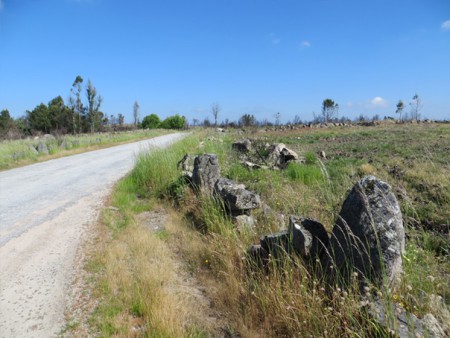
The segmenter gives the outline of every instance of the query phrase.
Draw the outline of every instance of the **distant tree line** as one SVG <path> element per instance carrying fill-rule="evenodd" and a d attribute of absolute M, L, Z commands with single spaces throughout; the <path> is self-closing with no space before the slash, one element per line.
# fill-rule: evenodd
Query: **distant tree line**
<path fill-rule="evenodd" d="M 139 103 L 135 101 L 133 107 L 133 124 L 125 125 L 125 118 L 123 114 L 113 115 L 107 115 L 100 109 L 104 99 L 98 92 L 96 88 L 89 79 L 84 87 L 84 81 L 82 77 L 78 75 L 75 79 L 70 90 L 70 94 L 67 105 L 61 96 L 58 96 L 46 103 L 41 103 L 32 110 L 27 110 L 24 116 L 16 119 L 12 118 L 8 109 L 5 109 L 0 112 L 0 138 L 18 138 L 29 135 L 33 135 L 41 133 L 46 134 L 72 134 L 89 133 L 109 131 L 117 131 L 140 128 L 155 128 L 178 129 L 185 128 L 187 124 L 185 118 L 178 115 L 170 116 L 161 122 L 158 116 L 156 120 L 146 118 L 140 124 L 139 120 L 140 108 Z"/>
<path fill-rule="evenodd" d="M 11 117 L 9 112 L 6 108 L 0 112 L 0 138 L 17 138 L 27 135 L 32 135 L 37 133 L 72 134 L 107 131 L 116 131 L 140 128 L 149 129 L 161 128 L 166 129 L 183 129 L 189 127 L 187 119 L 177 114 L 161 120 L 157 114 L 149 114 L 139 122 L 140 110 L 139 102 L 135 101 L 133 107 L 133 124 L 126 125 L 124 114 L 108 115 L 101 111 L 101 105 L 104 100 L 90 80 L 83 87 L 84 81 L 81 76 L 77 76 L 72 84 L 67 106 L 61 96 L 56 97 L 46 104 L 42 103 L 38 105 L 31 111 L 26 111 L 25 116 L 15 119 Z M 217 103 L 213 103 L 210 110 L 215 121 L 211 122 L 207 116 L 203 121 L 193 118 L 193 126 L 214 127 L 233 127 L 280 126 L 281 114 L 278 112 L 274 114 L 274 122 L 267 119 L 259 120 L 252 114 L 244 114 L 236 121 L 231 121 L 227 118 L 219 125 L 218 118 L 222 107 Z M 334 122 L 347 123 L 352 121 L 347 117 L 339 115 L 339 104 L 329 97 L 322 101 L 320 114 L 313 113 L 312 123 L 325 123 Z M 399 121 L 414 120 L 419 120 L 423 106 L 422 101 L 418 94 L 415 94 L 409 104 L 409 116 L 405 109 L 405 105 L 402 100 L 398 100 L 395 113 L 399 115 Z M 378 114 L 370 118 L 362 114 L 352 120 L 356 122 L 381 120 Z M 293 120 L 286 123 L 290 125 L 295 124 L 308 123 L 301 120 L 300 115 L 296 115 Z M 394 119 L 385 115 L 384 119 Z"/>

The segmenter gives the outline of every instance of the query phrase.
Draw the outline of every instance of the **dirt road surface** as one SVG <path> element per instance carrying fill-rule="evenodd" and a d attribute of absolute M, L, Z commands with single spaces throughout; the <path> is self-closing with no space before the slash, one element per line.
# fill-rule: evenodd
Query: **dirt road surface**
<path fill-rule="evenodd" d="M 7 171 L 0 172 L 0 337 L 53 337 L 58 335 L 64 327 L 64 313 L 68 290 L 73 276 L 75 255 L 82 236 L 97 219 L 101 207 L 112 186 L 131 169 L 139 152 L 156 147 L 164 147 L 177 140 L 183 138 L 185 134 L 178 133 L 138 142 L 53 160 Z"/>

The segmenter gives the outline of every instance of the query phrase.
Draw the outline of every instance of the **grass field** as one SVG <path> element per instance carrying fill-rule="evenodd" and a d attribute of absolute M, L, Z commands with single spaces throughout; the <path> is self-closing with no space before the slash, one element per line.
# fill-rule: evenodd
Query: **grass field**
<path fill-rule="evenodd" d="M 246 256 L 247 247 L 258 242 L 259 236 L 280 228 L 280 218 L 268 217 L 260 210 L 254 213 L 257 222 L 256 232 L 239 232 L 214 200 L 197 198 L 180 178 L 177 163 L 184 154 L 217 153 L 223 176 L 245 184 L 247 188 L 258 193 L 271 208 L 285 215 L 295 214 L 318 219 L 330 232 L 348 190 L 363 176 L 372 174 L 390 184 L 401 205 L 407 239 L 403 265 L 404 274 L 400 286 L 391 294 L 382 289 L 373 291 L 388 307 L 394 303 L 419 317 L 431 312 L 450 334 L 450 320 L 434 301 L 440 295 L 447 310 L 450 304 L 450 124 L 411 125 L 404 124 L 369 127 L 341 127 L 326 129 L 306 129 L 278 132 L 250 130 L 245 134 L 230 131 L 223 133 L 196 134 L 166 152 L 154 152 L 143 156 L 132 173 L 117 185 L 110 204 L 118 209 L 106 209 L 103 214 L 102 225 L 110 235 L 89 265 L 97 277 L 96 296 L 101 300 L 91 322 L 101 336 L 199 337 L 214 336 L 218 329 L 230 336 L 254 337 L 305 336 L 355 337 L 382 336 L 387 333 L 362 310 L 357 290 L 334 289 L 331 296 L 322 281 L 310 273 L 301 259 L 289 259 L 282 267 L 275 265 L 265 272 L 253 269 Z M 305 157 L 307 163 L 291 165 L 285 170 L 249 170 L 244 168 L 231 148 L 231 142 L 244 136 L 270 143 L 281 142 Z M 192 306 L 182 289 L 183 282 L 174 276 L 173 271 L 202 286 L 211 306 L 221 319 L 214 328 L 207 320 L 208 316 L 191 310 Z M 143 229 L 138 220 L 139 215 L 162 205 L 173 217 L 163 232 L 153 232 Z M 319 151 L 326 152 L 326 159 L 316 155 Z"/>
<path fill-rule="evenodd" d="M 68 135 L 57 137 L 43 137 L 39 139 L 7 140 L 0 141 L 0 170 L 4 170 L 50 159 L 103 148 L 118 144 L 136 141 L 157 136 L 168 132 L 161 130 L 138 130 L 134 131 L 107 133 L 102 133 L 75 135 Z M 37 152 L 36 148 L 40 141 L 45 143 L 49 154 Z"/>

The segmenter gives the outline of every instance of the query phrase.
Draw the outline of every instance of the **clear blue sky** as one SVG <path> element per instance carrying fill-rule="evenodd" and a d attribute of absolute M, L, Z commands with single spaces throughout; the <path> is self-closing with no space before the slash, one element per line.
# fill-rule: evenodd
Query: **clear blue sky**
<path fill-rule="evenodd" d="M 221 105 L 219 120 L 236 120 L 244 113 L 254 114 L 258 119 L 275 120 L 274 113 L 280 112 L 282 121 L 286 122 L 298 115 L 303 119 L 311 119 L 313 112 L 319 113 L 323 99 L 330 97 L 340 105 L 340 114 L 353 118 L 362 113 L 366 115 L 394 116 L 395 106 L 399 98 L 408 104 L 415 93 L 419 94 L 423 102 L 422 117 L 450 119 L 450 0 L 159 0 L 0 0 L 0 109 L 8 108 L 14 117 L 19 117 L 39 104 L 60 95 L 67 101 L 72 83 L 77 75 L 90 79 L 104 98 L 102 109 L 108 115 L 122 113 L 130 123 L 134 100 L 140 103 L 141 117 L 155 112 L 163 118 L 176 113 L 201 120 L 207 117 L 213 120 L 210 108 L 215 101 Z"/>

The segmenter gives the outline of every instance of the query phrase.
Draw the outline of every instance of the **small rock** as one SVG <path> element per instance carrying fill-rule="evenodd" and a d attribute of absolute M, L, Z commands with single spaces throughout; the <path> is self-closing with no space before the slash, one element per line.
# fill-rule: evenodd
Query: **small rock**
<path fill-rule="evenodd" d="M 319 157 L 320 157 L 324 159 L 326 159 L 326 155 L 325 151 L 322 150 L 318 153 Z"/>
<path fill-rule="evenodd" d="M 390 332 L 393 333 L 393 337 L 403 338 L 418 337 L 425 337 L 424 332 L 424 328 L 420 319 L 419 319 L 413 314 L 406 311 L 397 304 L 392 304 L 388 306 L 377 299 L 368 303 L 368 313 L 382 326 Z M 393 318 L 394 315 L 398 325 L 395 325 Z"/>
<path fill-rule="evenodd" d="M 443 329 L 450 333 L 450 312 L 447 307 L 444 301 L 443 297 L 442 297 L 438 295 L 431 294 L 429 298 L 429 307 L 434 310 L 433 311 L 436 317 L 443 325 Z"/>
<path fill-rule="evenodd" d="M 282 142 L 278 144 L 273 144 L 268 147 L 269 156 L 268 157 L 269 162 L 274 166 L 282 169 L 286 167 L 289 162 L 298 160 L 299 158 L 298 154 L 292 150 L 286 147 Z"/>
<path fill-rule="evenodd" d="M 290 149 L 285 147 L 286 148 L 283 148 L 281 152 L 282 160 L 283 163 L 287 163 L 291 161 L 295 161 L 299 159 L 299 157 L 297 153 Z"/>
<path fill-rule="evenodd" d="M 260 267 L 264 265 L 267 261 L 269 257 L 269 253 L 259 244 L 257 245 L 253 245 L 249 248 L 248 253 L 248 255 L 251 261 L 256 263 Z"/>
<path fill-rule="evenodd" d="M 245 186 L 237 183 L 225 178 L 221 178 L 216 181 L 215 186 L 215 192 L 223 201 L 228 210 L 232 212 L 236 212 L 249 210 L 261 207 L 261 203 L 259 195 L 245 189 Z"/>
<path fill-rule="evenodd" d="M 244 139 L 234 142 L 232 145 L 232 149 L 237 151 L 246 153 L 250 151 L 252 148 L 252 142 L 248 139 Z"/>
<path fill-rule="evenodd" d="M 242 162 L 245 167 L 249 169 L 260 169 L 264 167 L 258 164 L 247 161 L 244 161 Z"/>
<path fill-rule="evenodd" d="M 33 145 L 29 144 L 28 147 L 29 151 L 33 154 L 38 154 L 38 151 L 37 150 Z"/>
<path fill-rule="evenodd" d="M 49 134 L 45 134 L 43 137 L 44 139 L 49 140 L 54 140 L 56 139 L 53 135 Z"/>
<path fill-rule="evenodd" d="M 45 154 L 49 154 L 49 153 L 46 143 L 42 141 L 41 140 L 38 144 L 37 148 L 36 148 L 38 153 Z"/>
<path fill-rule="evenodd" d="M 289 228 L 292 238 L 292 245 L 295 252 L 306 258 L 314 260 L 322 255 L 328 246 L 329 242 L 329 238 L 324 226 L 318 221 L 301 217 L 293 216 L 289 216 Z"/>
<path fill-rule="evenodd" d="M 447 336 L 437 320 L 432 314 L 428 313 L 423 317 L 422 322 L 425 329 L 429 334 L 430 336 L 438 338 L 443 338 L 447 337 Z"/>
<path fill-rule="evenodd" d="M 237 230 L 241 232 L 249 231 L 253 231 L 255 225 L 255 221 L 253 217 L 254 216 L 251 216 L 243 214 L 244 215 L 239 215 L 234 218 L 235 221 L 237 225 Z"/>
<path fill-rule="evenodd" d="M 71 144 L 69 140 L 68 142 L 66 139 L 64 139 L 61 144 L 60 147 L 61 149 L 65 149 L 66 150 L 71 148 Z"/>
<path fill-rule="evenodd" d="M 268 253 L 272 255 L 275 259 L 279 259 L 285 255 L 285 254 L 290 252 L 290 236 L 288 230 L 286 230 L 264 236 L 260 240 L 260 244 L 262 249 L 263 249 Z"/>
<path fill-rule="evenodd" d="M 192 178 L 194 169 L 195 158 L 198 156 L 187 154 L 185 154 L 183 158 L 178 162 L 177 167 L 177 168 L 182 170 L 183 175 L 187 176 L 188 178 Z"/>

